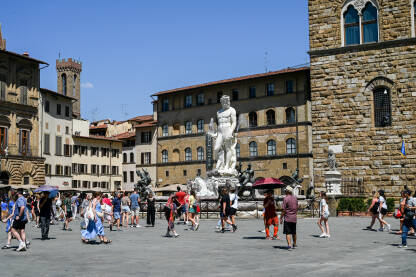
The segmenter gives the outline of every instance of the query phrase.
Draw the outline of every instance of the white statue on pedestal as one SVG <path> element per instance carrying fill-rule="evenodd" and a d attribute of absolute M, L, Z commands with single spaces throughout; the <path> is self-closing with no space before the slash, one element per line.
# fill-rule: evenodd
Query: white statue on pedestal
<path fill-rule="evenodd" d="M 220 100 L 222 107 L 217 113 L 218 127 L 216 133 L 214 130 L 213 118 L 211 120 L 208 134 L 215 138 L 214 154 L 217 159 L 216 169 L 220 175 L 227 175 L 236 176 L 238 173 L 235 167 L 236 167 L 237 158 L 236 155 L 236 149 L 237 140 L 235 134 L 235 130 L 237 125 L 236 114 L 235 109 L 230 106 L 230 97 L 226 95 L 223 95 Z"/>

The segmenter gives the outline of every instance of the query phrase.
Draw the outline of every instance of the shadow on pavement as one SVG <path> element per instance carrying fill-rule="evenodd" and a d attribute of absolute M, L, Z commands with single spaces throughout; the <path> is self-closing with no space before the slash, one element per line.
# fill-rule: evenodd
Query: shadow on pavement
<path fill-rule="evenodd" d="M 284 250 L 288 250 L 288 247 L 286 246 L 273 246 L 273 248 L 278 249 Z"/>
<path fill-rule="evenodd" d="M 263 236 L 254 236 L 250 237 L 243 237 L 243 239 L 248 239 L 253 240 L 257 239 L 258 240 L 265 240 L 265 237 Z"/>

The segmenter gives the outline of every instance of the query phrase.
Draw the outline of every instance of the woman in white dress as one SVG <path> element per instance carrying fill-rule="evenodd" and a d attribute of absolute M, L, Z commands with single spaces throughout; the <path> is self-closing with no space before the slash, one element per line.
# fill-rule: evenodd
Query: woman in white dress
<path fill-rule="evenodd" d="M 330 233 L 328 221 L 329 215 L 329 208 L 327 202 L 327 198 L 326 193 L 321 191 L 320 193 L 320 197 L 321 197 L 319 209 L 320 217 L 318 221 L 318 226 L 322 232 L 322 234 L 318 237 L 325 238 L 330 238 Z"/>

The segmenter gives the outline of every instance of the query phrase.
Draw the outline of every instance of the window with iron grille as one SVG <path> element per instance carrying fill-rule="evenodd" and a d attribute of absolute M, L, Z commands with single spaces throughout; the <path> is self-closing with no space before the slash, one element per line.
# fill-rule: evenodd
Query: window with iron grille
<path fill-rule="evenodd" d="M 141 143 L 150 143 L 151 141 L 151 132 L 149 131 L 145 131 L 147 132 L 141 132 Z"/>
<path fill-rule="evenodd" d="M 289 138 L 286 142 L 286 153 L 289 154 L 296 154 L 296 140 L 292 138 Z"/>
<path fill-rule="evenodd" d="M 168 152 L 167 150 L 163 150 L 162 153 L 162 161 L 163 163 L 167 163 L 168 161 Z"/>
<path fill-rule="evenodd" d="M 379 88 L 374 91 L 374 114 L 375 126 L 378 127 L 382 127 L 391 126 L 391 99 L 389 90 L 385 88 Z"/>
<path fill-rule="evenodd" d="M 276 142 L 273 140 L 269 140 L 267 143 L 267 151 L 268 155 L 272 156 L 275 155 L 276 155 Z"/>
<path fill-rule="evenodd" d="M 192 123 L 191 121 L 187 121 L 186 123 L 185 121 L 185 133 L 188 134 L 192 133 Z"/>
<path fill-rule="evenodd" d="M 204 132 L 204 120 L 201 119 L 197 121 L 197 132 L 200 133 Z"/>
<path fill-rule="evenodd" d="M 254 157 L 258 155 L 257 148 L 257 143 L 253 141 L 254 142 L 250 142 L 249 145 L 249 152 L 251 157 Z"/>
<path fill-rule="evenodd" d="M 198 147 L 197 150 L 197 159 L 200 160 L 204 160 L 204 148 L 202 147 Z"/>
<path fill-rule="evenodd" d="M 185 151 L 185 161 L 191 161 L 192 159 L 192 152 L 191 148 L 186 148 Z"/>

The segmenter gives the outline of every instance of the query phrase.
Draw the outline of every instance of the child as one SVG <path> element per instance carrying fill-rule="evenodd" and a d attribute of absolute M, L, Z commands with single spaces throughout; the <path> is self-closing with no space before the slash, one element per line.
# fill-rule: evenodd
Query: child
<path fill-rule="evenodd" d="M 327 198 L 326 193 L 321 191 L 320 194 L 321 199 L 320 202 L 320 207 L 319 209 L 320 217 L 318 221 L 318 226 L 322 232 L 322 234 L 318 237 L 323 238 L 330 238 L 329 226 L 328 221 L 329 214 L 329 210 L 327 202 Z M 324 222 L 324 226 L 323 227 L 322 222 Z"/>
<path fill-rule="evenodd" d="M 178 207 L 177 203 L 177 199 L 176 194 L 172 193 L 167 202 L 165 206 L 165 217 L 168 222 L 168 226 L 167 230 L 166 237 L 171 237 L 170 232 L 173 232 L 175 238 L 179 236 L 176 232 L 174 228 L 174 223 L 175 217 L 177 213 L 177 207 Z"/>
<path fill-rule="evenodd" d="M 265 198 L 263 204 L 265 210 L 264 215 L 265 230 L 266 234 L 266 239 L 270 240 L 271 239 L 280 239 L 277 234 L 278 234 L 278 230 L 279 222 L 278 217 L 276 213 L 276 210 L 275 201 L 273 197 L 273 190 L 267 190 L 265 194 Z M 273 238 L 270 238 L 270 234 L 269 229 L 270 225 L 274 225 L 274 229 Z"/>

